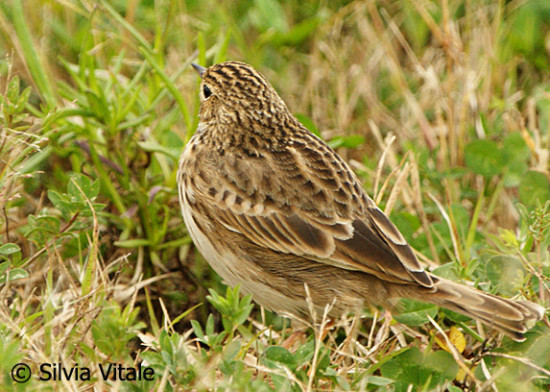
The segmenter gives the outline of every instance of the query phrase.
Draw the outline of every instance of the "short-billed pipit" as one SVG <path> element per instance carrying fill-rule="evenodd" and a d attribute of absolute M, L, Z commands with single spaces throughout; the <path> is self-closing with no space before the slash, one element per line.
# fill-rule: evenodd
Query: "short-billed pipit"
<path fill-rule="evenodd" d="M 317 314 L 322 314 L 326 304 L 334 303 L 330 316 L 360 310 L 366 303 L 390 308 L 396 299 L 404 297 L 432 303 L 471 317 L 502 331 L 515 340 L 522 340 L 524 332 L 544 315 L 544 308 L 531 302 L 505 299 L 436 276 L 425 270 L 399 231 L 367 195 L 355 174 L 341 157 L 323 141 L 310 132 L 292 115 L 283 101 L 265 78 L 248 64 L 231 61 L 204 68 L 194 65 L 201 76 L 199 124 L 196 132 L 187 144 L 180 160 L 177 180 L 183 216 L 188 230 L 197 248 L 218 274 L 231 286 L 240 284 L 244 293 L 250 293 L 255 301 L 269 309 L 308 318 L 310 314 L 306 298 L 306 284 Z"/>

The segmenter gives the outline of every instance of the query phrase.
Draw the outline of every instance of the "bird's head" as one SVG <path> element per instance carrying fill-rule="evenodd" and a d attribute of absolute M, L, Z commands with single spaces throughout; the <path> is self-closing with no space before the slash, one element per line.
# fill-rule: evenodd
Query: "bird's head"
<path fill-rule="evenodd" d="M 192 64 L 201 77 L 200 92 L 200 108 L 199 115 L 201 123 L 213 123 L 220 126 L 236 126 L 246 129 L 272 128 L 284 117 L 289 115 L 286 105 L 265 77 L 248 64 L 235 61 L 229 61 L 206 68 Z"/>

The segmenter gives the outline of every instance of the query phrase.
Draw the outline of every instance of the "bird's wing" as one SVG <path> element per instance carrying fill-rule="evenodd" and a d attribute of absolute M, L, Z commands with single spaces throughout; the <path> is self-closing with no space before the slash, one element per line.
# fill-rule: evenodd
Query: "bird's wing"
<path fill-rule="evenodd" d="M 255 244 L 278 252 L 292 253 L 341 268 L 371 273 L 384 280 L 399 283 L 417 283 L 427 287 L 433 286 L 432 280 L 419 263 L 412 250 L 398 230 L 366 194 L 348 165 L 331 149 L 319 139 L 310 134 L 280 150 L 257 156 L 226 152 L 223 162 L 213 169 L 218 173 L 201 173 L 198 177 L 206 181 L 195 181 L 202 197 L 198 198 L 204 209 L 210 211 L 211 217 L 231 231 L 242 234 L 245 238 Z"/>

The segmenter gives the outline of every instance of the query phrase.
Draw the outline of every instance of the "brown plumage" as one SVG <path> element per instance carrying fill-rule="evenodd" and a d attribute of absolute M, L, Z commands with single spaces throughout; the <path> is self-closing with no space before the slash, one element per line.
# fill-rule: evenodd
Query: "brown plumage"
<path fill-rule="evenodd" d="M 305 288 L 307 284 L 314 305 L 321 315 L 325 306 L 336 300 L 331 315 L 360 310 L 367 303 L 389 308 L 396 299 L 404 297 L 430 302 L 479 320 L 502 331 L 514 339 L 521 340 L 527 329 L 544 315 L 543 307 L 530 302 L 505 299 L 436 276 L 424 270 L 402 235 L 364 191 L 359 180 L 343 159 L 320 139 L 311 133 L 293 117 L 282 100 L 265 78 L 250 66 L 239 62 L 227 62 L 205 69 L 195 65 L 202 77 L 199 127 L 182 154 L 178 174 L 180 201 L 186 226 L 199 251 L 229 285 L 241 284 L 243 292 L 252 294 L 255 301 L 269 309 L 309 318 Z"/>

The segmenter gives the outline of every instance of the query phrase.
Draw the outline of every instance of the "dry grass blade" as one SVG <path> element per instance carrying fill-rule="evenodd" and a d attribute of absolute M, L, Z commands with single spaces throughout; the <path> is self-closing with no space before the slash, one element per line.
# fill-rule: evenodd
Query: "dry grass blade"
<path fill-rule="evenodd" d="M 478 387 L 481 383 L 475 376 L 471 370 L 466 364 L 465 359 L 458 351 L 447 335 L 435 320 L 428 315 L 429 322 L 438 330 L 445 340 L 447 346 L 456 362 L 459 366 L 468 376 L 471 380 L 475 382 Z"/>

